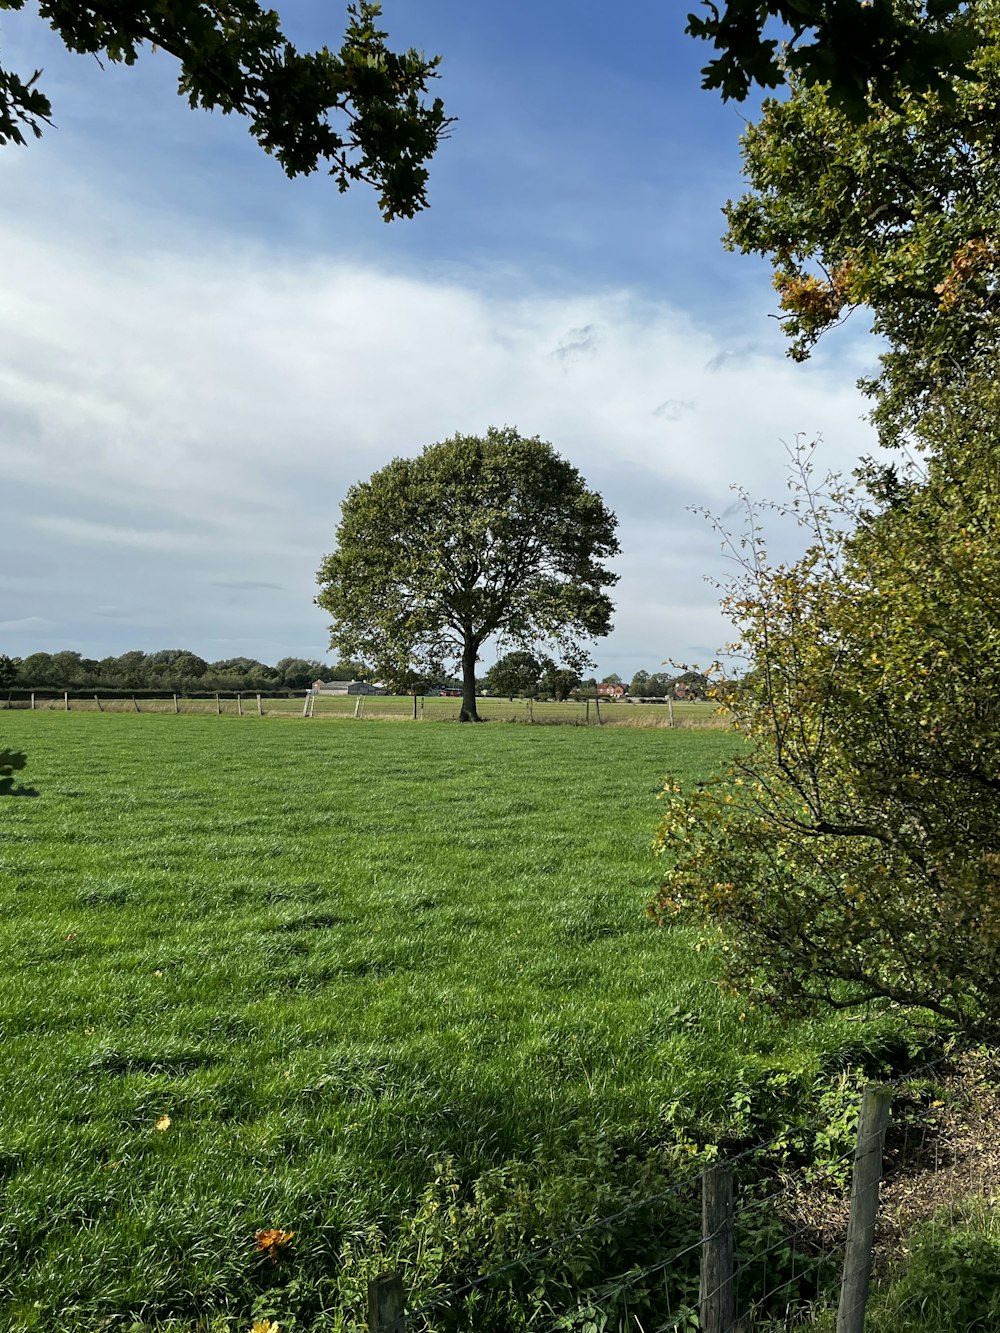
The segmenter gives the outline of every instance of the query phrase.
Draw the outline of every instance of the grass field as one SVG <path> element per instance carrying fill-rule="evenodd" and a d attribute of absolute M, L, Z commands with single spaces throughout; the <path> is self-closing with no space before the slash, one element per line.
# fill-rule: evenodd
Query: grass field
<path fill-rule="evenodd" d="M 689 1166 L 693 1140 L 790 1115 L 813 1078 L 878 1033 L 832 1020 L 789 1028 L 720 994 L 710 961 L 683 931 L 656 931 L 643 915 L 659 871 L 649 851 L 662 777 L 707 778 L 734 742 L 724 731 L 551 727 L 421 727 L 289 719 L 14 712 L 2 716 L 2 745 L 26 749 L 36 798 L 0 802 L 0 1053 L 4 1094 L 0 1119 L 0 1327 L 14 1331 L 226 1328 L 249 1333 L 251 1314 L 279 1318 L 284 1331 L 358 1329 L 364 1279 L 386 1266 L 402 1266 L 415 1299 L 654 1189 Z M 596 1244 L 518 1280 L 517 1302 L 533 1301 L 530 1328 L 544 1328 L 539 1311 L 662 1244 L 677 1220 L 641 1214 Z M 260 1228 L 295 1231 L 276 1263 L 253 1242 Z M 462 1328 L 513 1328 L 512 1316 L 483 1311 Z"/>

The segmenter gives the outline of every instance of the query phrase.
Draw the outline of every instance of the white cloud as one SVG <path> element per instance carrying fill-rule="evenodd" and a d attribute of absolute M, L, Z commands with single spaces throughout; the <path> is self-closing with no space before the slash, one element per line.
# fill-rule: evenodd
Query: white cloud
<path fill-rule="evenodd" d="M 0 231 L 6 273 L 0 322 L 6 360 L 0 371 L 5 517 L 20 520 L 28 566 L 35 552 L 49 574 L 9 598 L 7 625 L 87 638 L 57 644 L 101 653 L 123 648 L 117 625 L 128 616 L 152 647 L 227 639 L 256 654 L 322 650 L 324 620 L 311 605 L 313 570 L 333 542 L 338 502 L 347 487 L 389 460 L 452 434 L 505 423 L 551 440 L 605 496 L 622 521 L 618 630 L 596 655 L 624 673 L 671 656 L 690 657 L 726 637 L 702 576 L 720 568 L 714 538 L 684 508 L 693 503 L 724 510 L 732 482 L 766 495 L 783 489 L 783 438 L 823 432 L 829 464 L 846 468 L 872 447 L 850 365 L 797 367 L 753 341 L 765 312 L 747 312 L 745 342 L 721 341 L 688 313 L 620 291 L 570 297 L 504 295 L 475 284 L 287 256 L 268 248 L 230 250 L 219 236 L 189 236 L 171 248 L 142 245 L 142 218 L 135 217 L 128 247 L 8 222 Z"/>

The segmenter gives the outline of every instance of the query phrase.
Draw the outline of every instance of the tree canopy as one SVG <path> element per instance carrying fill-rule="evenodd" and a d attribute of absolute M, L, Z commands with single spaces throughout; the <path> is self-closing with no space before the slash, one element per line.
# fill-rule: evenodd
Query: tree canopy
<path fill-rule="evenodd" d="M 752 191 L 727 207 L 729 246 L 770 258 L 792 357 L 805 360 L 818 337 L 861 305 L 873 311 L 875 331 L 888 341 L 880 375 L 863 385 L 875 397 L 874 419 L 886 444 L 907 436 L 940 389 L 966 374 L 977 374 L 998 339 L 1000 246 L 996 239 L 1000 200 L 1000 132 L 994 112 L 1000 92 L 1000 22 L 980 4 L 967 12 L 984 42 L 965 77 L 952 79 L 944 90 L 903 95 L 893 107 L 871 103 L 873 119 L 863 127 L 852 123 L 833 103 L 828 89 L 794 81 L 788 101 L 767 101 L 759 121 L 742 138 L 745 173 Z"/>
<path fill-rule="evenodd" d="M 542 439 L 522 437 L 515 429 L 490 427 L 483 437 L 460 435 L 428 447 L 415 459 L 396 458 L 367 481 L 351 486 L 343 503 L 335 551 L 324 559 L 317 576 L 321 591 L 315 601 L 333 617 L 331 644 L 343 654 L 361 657 L 389 680 L 408 672 L 442 673 L 446 661 L 460 664 L 463 683 L 462 720 L 477 720 L 475 664 L 487 639 L 527 651 L 544 641 L 567 666 L 577 669 L 588 660 L 584 641 L 610 632 L 613 606 L 605 590 L 618 580 L 603 562 L 617 554 L 616 521 L 596 492 L 588 490 L 579 472 Z"/>
<path fill-rule="evenodd" d="M 790 74 L 806 85 L 826 85 L 834 103 L 857 120 L 869 118 L 871 97 L 891 104 L 904 91 L 946 90 L 950 76 L 963 72 L 980 36 L 967 20 L 968 6 L 960 0 L 791 0 L 704 0 L 702 14 L 689 14 L 686 32 L 709 41 L 720 53 L 702 70 L 704 88 L 718 88 L 726 99 L 744 100 L 753 85 L 776 88 Z"/>
<path fill-rule="evenodd" d="M 746 538 L 729 543 L 741 566 L 725 602 L 756 668 L 726 696 L 727 707 L 746 744 L 723 780 L 688 794 L 671 785 L 658 845 L 670 864 L 653 910 L 662 920 L 678 915 L 709 926 L 721 945 L 731 981 L 781 1005 L 807 1009 L 817 1001 L 844 1007 L 879 999 L 936 1012 L 967 1032 L 996 1034 L 1000 1012 L 1000 865 L 995 837 L 1000 815 L 1000 393 L 990 379 L 948 401 L 921 427 L 927 466 L 877 501 L 836 484 L 814 486 L 805 460 L 797 508 L 811 538 L 804 556 L 789 567 L 769 565 L 756 514 L 750 513 Z"/>
<path fill-rule="evenodd" d="M 166 52 L 180 63 L 178 92 L 193 106 L 245 116 L 251 135 L 290 177 L 326 168 L 344 192 L 356 180 L 374 185 L 384 219 L 412 215 L 426 205 L 427 164 L 448 124 L 440 98 L 424 100 L 439 61 L 412 50 L 396 54 L 386 44 L 387 33 L 379 29 L 380 4 L 365 0 L 348 6 L 346 35 L 339 51 L 299 52 L 281 32 L 278 15 L 251 0 L 38 0 L 38 11 L 72 52 L 96 55 L 115 63 L 134 64 L 143 50 Z M 42 71 L 21 74 L 0 67 L 0 143 L 25 143 L 27 135 L 39 136 L 54 112 L 39 83 Z M 0 0 L 0 10 L 22 10 L 26 0 Z"/>
<path fill-rule="evenodd" d="M 516 650 L 502 656 L 486 673 L 483 683 L 490 694 L 501 696 L 533 696 L 537 694 L 543 670 L 543 664 L 535 654 L 524 650 Z"/>

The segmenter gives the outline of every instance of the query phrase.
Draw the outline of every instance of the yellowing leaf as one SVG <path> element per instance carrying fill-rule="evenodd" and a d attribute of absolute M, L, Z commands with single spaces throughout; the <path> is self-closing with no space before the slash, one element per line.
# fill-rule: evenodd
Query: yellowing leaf
<path fill-rule="evenodd" d="M 259 1229 L 255 1234 L 257 1249 L 266 1255 L 273 1262 L 278 1262 L 294 1237 L 295 1232 L 275 1228 Z"/>

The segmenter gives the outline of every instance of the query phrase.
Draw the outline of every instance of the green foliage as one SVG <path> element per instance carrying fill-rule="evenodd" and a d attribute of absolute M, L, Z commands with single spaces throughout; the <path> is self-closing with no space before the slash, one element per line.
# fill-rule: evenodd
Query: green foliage
<path fill-rule="evenodd" d="M 552 658 L 545 656 L 541 662 L 541 674 L 539 680 L 539 687 L 542 693 L 558 702 L 567 698 L 581 683 L 580 672 L 570 667 L 561 667 Z"/>
<path fill-rule="evenodd" d="M 777 87 L 790 71 L 805 84 L 826 84 L 835 103 L 860 121 L 870 112 L 869 97 L 893 102 L 907 91 L 946 90 L 948 77 L 963 71 L 976 44 L 976 34 L 967 21 L 967 7 L 958 0 L 865 0 L 726 0 L 720 6 L 705 0 L 706 15 L 689 14 L 686 32 L 709 41 L 721 52 L 703 71 L 703 87 L 720 89 L 724 97 L 743 101 L 752 86 Z M 772 37 L 777 19 L 785 30 Z"/>
<path fill-rule="evenodd" d="M 114 63 L 134 64 L 143 48 L 163 50 L 180 64 L 179 91 L 193 107 L 243 115 L 254 138 L 290 177 L 326 168 L 343 192 L 355 181 L 367 181 L 377 189 L 384 219 L 412 215 L 426 205 L 426 166 L 447 126 L 440 98 L 427 105 L 423 100 L 438 63 L 413 50 L 397 54 L 384 45 L 387 34 L 379 29 L 380 5 L 364 0 L 349 5 L 347 30 L 341 49 L 301 53 L 282 35 L 277 14 L 253 0 L 145 0 L 105 0 L 91 4 L 70 0 L 39 0 L 38 11 L 71 51 L 105 58 Z M 0 69 L 0 143 L 24 144 L 26 133 L 39 137 L 53 111 L 50 102 L 37 86 L 41 70 L 26 78 Z M 0 10 L 22 10 L 25 0 L 0 0 Z"/>
<path fill-rule="evenodd" d="M 5 654 L 0 654 L 0 689 L 9 688 L 16 682 L 21 659 L 13 658 Z"/>
<path fill-rule="evenodd" d="M 789 99 L 765 102 L 760 120 L 742 137 L 744 169 L 752 191 L 727 207 L 727 246 L 770 258 L 792 358 L 805 360 L 817 338 L 859 306 L 872 310 L 874 331 L 888 341 L 880 375 L 862 386 L 877 399 L 874 417 L 885 443 L 899 443 L 942 389 L 980 372 L 984 356 L 991 359 L 998 335 L 997 276 L 1000 260 L 996 239 L 1000 184 L 997 126 L 994 109 L 1000 94 L 1000 31 L 995 8 L 980 1 L 967 10 L 983 42 L 965 76 L 934 92 L 908 92 L 890 106 L 872 103 L 869 122 L 858 126 L 835 105 L 828 89 L 793 80 Z"/>
<path fill-rule="evenodd" d="M 483 680 L 484 687 L 490 694 L 500 696 L 533 696 L 537 694 L 542 673 L 542 664 L 534 654 L 523 649 L 503 655 L 486 673 Z"/>
<path fill-rule="evenodd" d="M 335 552 L 324 559 L 317 576 L 322 589 L 315 602 L 333 616 L 331 644 L 343 653 L 360 655 L 384 680 L 397 681 L 409 673 L 441 675 L 446 661 L 462 664 L 463 719 L 477 719 L 475 667 L 483 644 L 493 638 L 527 651 L 541 639 L 552 643 L 568 668 L 579 669 L 588 659 L 581 640 L 610 632 L 612 604 L 603 589 L 618 579 L 602 562 L 618 553 L 616 521 L 597 493 L 587 490 L 581 474 L 538 437 L 522 438 L 515 429 L 490 427 L 483 438 L 460 435 L 428 447 L 415 459 L 396 459 L 365 482 L 352 486 L 343 502 Z"/>
<path fill-rule="evenodd" d="M 978 1201 L 969 1201 L 955 1213 L 945 1214 L 920 1227 L 906 1242 L 906 1254 L 901 1273 L 873 1293 L 866 1314 L 865 1328 L 872 1333 L 992 1333 L 1000 1324 L 1000 1229 L 995 1208 Z M 817 1333 L 833 1333 L 834 1321 L 832 1314 L 817 1323 Z"/>
<path fill-rule="evenodd" d="M 808 455 L 801 459 L 803 485 L 792 506 L 812 534 L 804 557 L 789 566 L 769 566 L 755 513 L 747 537 L 731 546 L 742 567 L 725 600 L 756 670 L 724 700 L 746 746 L 724 779 L 687 794 L 670 785 L 657 845 L 669 868 L 652 910 L 662 921 L 678 916 L 709 928 L 726 960 L 730 981 L 782 1006 L 855 1005 L 878 1000 L 932 1011 L 968 1032 L 994 1032 L 1000 1008 L 1000 866 L 995 848 L 1000 799 L 1000 398 L 992 385 L 981 385 L 977 400 L 945 406 L 925 437 L 933 450 L 922 479 L 914 478 L 891 503 L 867 512 L 851 490 L 813 486 Z"/>

